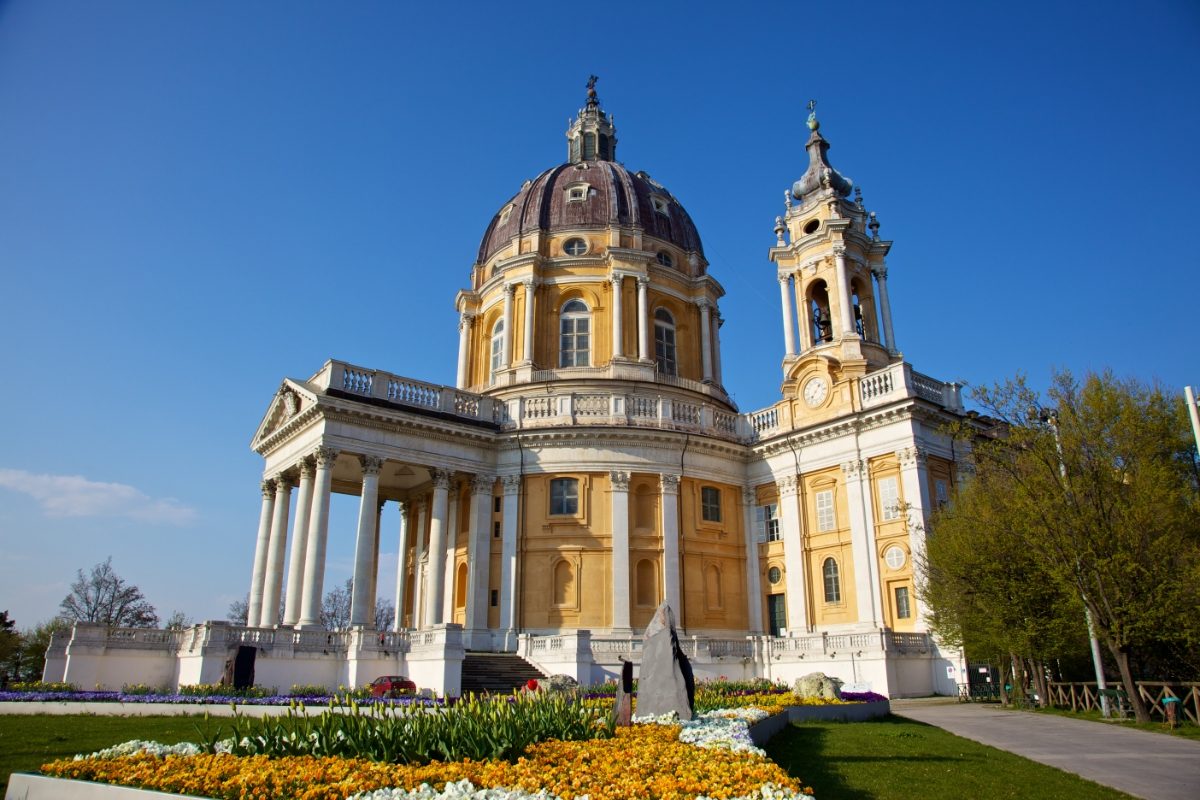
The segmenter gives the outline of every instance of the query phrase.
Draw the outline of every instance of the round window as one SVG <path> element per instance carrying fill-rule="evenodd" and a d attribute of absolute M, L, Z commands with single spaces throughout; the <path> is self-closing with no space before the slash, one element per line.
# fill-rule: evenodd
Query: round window
<path fill-rule="evenodd" d="M 585 254 L 588 249 L 587 243 L 584 239 L 576 237 L 568 239 L 563 245 L 563 250 L 567 255 L 578 256 Z"/>
<path fill-rule="evenodd" d="M 769 568 L 767 575 L 768 579 L 771 584 L 777 584 L 780 582 L 782 575 L 780 568 L 776 566 L 773 566 Z"/>
<path fill-rule="evenodd" d="M 894 545 L 885 550 L 884 558 L 887 565 L 892 569 L 898 569 L 904 565 L 906 560 L 906 555 L 903 549 Z"/>
<path fill-rule="evenodd" d="M 816 232 L 820 226 L 820 220 L 814 219 L 805 224 L 803 228 L 804 234 L 808 235 Z"/>

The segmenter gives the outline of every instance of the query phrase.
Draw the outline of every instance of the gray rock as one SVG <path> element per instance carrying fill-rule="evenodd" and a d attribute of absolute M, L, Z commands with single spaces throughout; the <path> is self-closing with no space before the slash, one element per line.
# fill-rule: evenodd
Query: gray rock
<path fill-rule="evenodd" d="M 823 673 L 815 672 L 801 677 L 796 680 L 793 690 L 794 694 L 801 698 L 841 699 L 841 688 L 843 681 L 837 678 L 828 676 Z"/>
<path fill-rule="evenodd" d="M 674 624 L 673 613 L 667 604 L 663 603 L 657 610 L 645 632 L 637 696 L 637 716 L 657 716 L 675 712 L 682 721 L 693 719 L 695 687 L 693 673 L 686 655 L 681 650 Z"/>
<path fill-rule="evenodd" d="M 557 693 L 572 692 L 576 691 L 579 687 L 578 681 L 569 675 L 561 674 L 554 674 L 539 684 L 547 691 Z"/>

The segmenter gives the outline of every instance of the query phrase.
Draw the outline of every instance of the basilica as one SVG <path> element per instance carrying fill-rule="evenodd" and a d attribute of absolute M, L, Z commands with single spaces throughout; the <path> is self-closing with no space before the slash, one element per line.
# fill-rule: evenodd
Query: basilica
<path fill-rule="evenodd" d="M 113 641 L 111 633 L 78 629 L 46 674 L 106 683 L 105 653 L 139 664 L 138 652 L 160 652 L 155 675 L 177 683 L 210 682 L 232 661 L 252 661 L 258 684 L 360 684 L 381 674 L 403 674 L 442 693 L 459 693 L 464 661 L 486 653 L 518 656 L 543 674 L 567 673 L 584 683 L 603 681 L 640 656 L 641 632 L 661 602 L 671 607 L 685 648 L 699 676 L 788 679 L 817 670 L 839 677 L 850 686 L 896 696 L 955 692 L 964 667 L 960 651 L 942 646 L 929 632 L 914 580 L 929 514 L 969 470 L 969 451 L 940 432 L 963 412 L 958 386 L 916 372 L 897 349 L 888 294 L 888 242 L 851 184 L 831 164 L 815 113 L 809 116 L 808 165 L 789 193 L 769 251 L 779 285 L 783 379 L 780 399 L 768 408 L 740 412 L 723 385 L 720 310 L 724 289 L 709 269 L 700 235 L 680 201 L 654 178 L 617 160 L 618 132 L 590 82 L 586 101 L 566 131 L 566 160 L 523 183 L 486 225 L 468 283 L 453 300 L 459 316 L 456 386 L 437 385 L 370 366 L 327 360 L 311 377 L 283 379 L 251 441 L 265 463 L 246 626 L 207 622 L 166 641 Z M 329 536 L 355 537 L 350 630 L 325 632 L 320 617 Z M 390 630 L 373 630 L 377 575 L 396 570 L 395 621 Z M 330 531 L 330 497 L 333 492 L 360 497 L 356 530 Z M 389 502 L 400 505 L 399 529 L 380 530 L 381 509 Z M 381 542 L 400 553 L 398 563 L 380 563 Z"/>

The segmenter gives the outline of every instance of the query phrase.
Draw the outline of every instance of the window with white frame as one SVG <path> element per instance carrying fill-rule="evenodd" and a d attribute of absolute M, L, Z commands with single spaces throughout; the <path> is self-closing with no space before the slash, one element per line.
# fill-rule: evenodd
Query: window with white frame
<path fill-rule="evenodd" d="M 578 479 L 572 478 L 555 478 L 550 481 L 550 515 L 578 515 L 579 494 Z"/>
<path fill-rule="evenodd" d="M 815 501 L 818 531 L 831 531 L 836 529 L 836 516 L 834 502 L 834 493 L 832 489 L 816 491 Z"/>
<path fill-rule="evenodd" d="M 900 519 L 901 515 L 898 480 L 896 476 L 889 476 L 878 479 L 877 486 L 881 511 L 881 518 L 884 522 Z"/>
<path fill-rule="evenodd" d="M 759 542 L 773 542 L 782 540 L 777 503 L 770 503 L 755 507 L 756 526 Z"/>
<path fill-rule="evenodd" d="M 826 603 L 838 603 L 841 601 L 840 592 L 840 572 L 836 560 L 831 557 L 824 560 L 822 568 L 824 588 L 824 599 Z"/>
<path fill-rule="evenodd" d="M 701 487 L 701 496 L 702 520 L 709 522 L 721 522 L 721 494 L 720 489 L 713 487 Z"/>
<path fill-rule="evenodd" d="M 911 607 L 908 586 L 895 587 L 896 615 L 898 619 L 909 619 L 911 616 Z"/>
<path fill-rule="evenodd" d="M 493 328 L 490 344 L 491 348 L 490 371 L 493 378 L 498 371 L 503 367 L 504 327 L 504 320 L 498 320 Z"/>
<path fill-rule="evenodd" d="M 563 245 L 563 252 L 570 256 L 581 256 L 587 253 L 588 249 L 588 243 L 584 238 L 574 237 L 565 241 Z"/>
<path fill-rule="evenodd" d="M 676 329 L 672 315 L 665 308 L 659 308 L 654 313 L 656 366 L 659 373 L 671 376 L 677 375 L 676 347 Z"/>
<path fill-rule="evenodd" d="M 665 267 L 673 267 L 673 259 L 669 252 L 663 251 L 659 251 L 656 255 L 656 259 L 657 263 Z"/>
<path fill-rule="evenodd" d="M 578 202 L 585 201 L 589 196 L 589 185 L 586 183 L 575 183 L 566 187 L 566 198 L 568 202 Z"/>
<path fill-rule="evenodd" d="M 560 315 L 560 354 L 559 367 L 579 367 L 588 366 L 590 362 L 590 313 L 588 308 L 582 301 L 575 299 L 567 302 L 562 308 Z"/>

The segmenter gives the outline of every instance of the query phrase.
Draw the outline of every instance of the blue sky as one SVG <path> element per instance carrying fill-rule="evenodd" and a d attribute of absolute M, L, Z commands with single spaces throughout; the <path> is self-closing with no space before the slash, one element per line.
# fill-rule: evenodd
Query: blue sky
<path fill-rule="evenodd" d="M 0 329 L 5 377 L 0 398 L 0 604 L 24 627 L 52 617 L 76 572 L 108 557 L 161 611 L 217 618 L 248 588 L 263 465 L 247 444 L 282 377 L 309 377 L 329 356 L 443 384 L 454 380 L 457 337 L 453 298 L 466 279 L 487 221 L 526 179 L 565 159 L 564 131 L 592 72 L 618 128 L 620 160 L 666 184 L 688 209 L 701 232 L 712 273 L 725 286 L 723 339 L 726 384 L 744 411 L 765 407 L 778 397 L 782 343 L 777 284 L 767 255 L 785 189 L 804 171 L 805 103 L 815 97 L 833 164 L 860 186 L 893 245 L 888 276 L 898 344 L 919 371 L 944 379 L 986 384 L 1023 371 L 1042 386 L 1054 367 L 1112 370 L 1175 388 L 1200 381 L 1195 349 L 1200 9 L 1194 2 L 1090 3 L 713 3 L 493 4 L 254 2 L 0 2 Z M 326 586 L 350 575 L 355 501 L 336 499 Z"/>

